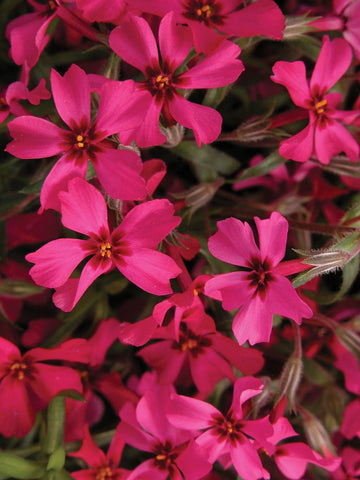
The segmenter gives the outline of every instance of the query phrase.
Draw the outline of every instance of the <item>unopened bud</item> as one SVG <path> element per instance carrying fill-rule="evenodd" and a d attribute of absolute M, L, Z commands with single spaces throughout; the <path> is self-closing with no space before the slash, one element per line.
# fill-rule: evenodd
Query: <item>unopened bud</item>
<path fill-rule="evenodd" d="M 224 180 L 220 176 L 216 181 L 207 183 L 200 184 L 191 188 L 185 193 L 184 197 L 186 206 L 190 207 L 191 211 L 191 214 L 211 201 L 213 197 L 219 188 L 224 184 Z"/>
<path fill-rule="evenodd" d="M 302 262 L 316 267 L 307 273 L 311 274 L 311 278 L 316 276 L 322 274 L 328 273 L 344 266 L 352 257 L 351 253 L 346 251 L 340 250 L 334 250 L 330 249 L 328 250 L 324 250 L 312 251 L 308 252 L 300 250 L 294 250 L 299 254 L 305 257 Z"/>
<path fill-rule="evenodd" d="M 178 124 L 175 125 L 167 128 L 160 125 L 160 131 L 165 135 L 167 140 L 166 141 L 162 146 L 163 147 L 171 148 L 176 146 L 182 141 L 184 134 L 185 129 L 182 125 Z"/>
<path fill-rule="evenodd" d="M 330 436 L 328 432 L 320 421 L 320 420 L 308 412 L 307 411 L 304 417 L 303 425 L 306 437 L 311 448 L 316 451 L 323 454 L 328 451 L 335 455 L 335 450 L 330 438 Z"/>
<path fill-rule="evenodd" d="M 333 156 L 329 165 L 325 165 L 321 164 L 325 171 L 326 170 L 337 175 L 343 175 L 351 177 L 358 178 L 359 176 L 360 161 L 355 162 L 351 162 L 347 156 L 343 155 Z"/>
<path fill-rule="evenodd" d="M 275 403 L 278 403 L 283 396 L 286 395 L 288 405 L 291 411 L 296 412 L 296 403 L 295 399 L 297 390 L 300 383 L 302 373 L 303 365 L 301 357 L 293 353 L 286 362 L 281 375 L 278 390 L 275 399 Z"/>
<path fill-rule="evenodd" d="M 352 330 L 348 328 L 342 326 L 338 326 L 338 327 L 334 329 L 334 333 L 343 346 L 357 358 L 358 362 L 360 362 L 360 338 L 358 334 Z"/>
<path fill-rule="evenodd" d="M 0 295 L 5 297 L 20 298 L 25 298 L 42 292 L 45 288 L 29 283 L 22 280 L 14 279 L 2 279 L 0 287 Z"/>
<path fill-rule="evenodd" d="M 273 130 L 269 130 L 272 121 L 268 118 L 256 118 L 243 123 L 235 131 L 221 136 L 221 140 L 235 141 L 244 145 L 273 146 L 279 144 L 279 134 Z"/>

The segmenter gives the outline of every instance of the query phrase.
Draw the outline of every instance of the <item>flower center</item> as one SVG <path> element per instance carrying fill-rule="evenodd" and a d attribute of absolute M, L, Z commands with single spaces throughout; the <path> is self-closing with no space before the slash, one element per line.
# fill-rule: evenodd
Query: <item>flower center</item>
<path fill-rule="evenodd" d="M 57 5 L 56 5 L 55 1 L 51 0 L 49 1 L 48 2 L 48 6 L 50 11 L 55 11 L 57 9 Z"/>
<path fill-rule="evenodd" d="M 158 89 L 162 89 L 170 86 L 171 81 L 169 77 L 167 75 L 159 74 L 155 79 L 155 85 Z"/>
<path fill-rule="evenodd" d="M 108 466 L 106 467 L 101 467 L 97 470 L 95 480 L 109 480 L 113 478 L 113 476 L 111 468 Z"/>
<path fill-rule="evenodd" d="M 256 294 L 259 294 L 262 298 L 265 296 L 268 284 L 273 278 L 271 271 L 271 265 L 270 261 L 266 258 L 263 263 L 260 258 L 252 258 L 248 266 L 252 271 L 248 275 L 247 279 L 249 280 L 251 286 L 256 287 Z"/>
<path fill-rule="evenodd" d="M 205 5 L 196 10 L 196 15 L 205 19 L 206 19 L 210 18 L 213 13 L 213 8 L 209 5 Z"/>
<path fill-rule="evenodd" d="M 213 433 L 218 436 L 222 439 L 226 438 L 233 444 L 239 442 L 241 443 L 243 435 L 241 431 L 243 427 L 243 423 L 232 416 L 231 411 L 225 417 L 219 414 L 213 415 L 212 424 L 214 428 Z"/>
<path fill-rule="evenodd" d="M 315 109 L 317 114 L 320 115 L 324 113 L 327 106 L 328 102 L 326 99 L 322 99 L 314 104 Z"/>
<path fill-rule="evenodd" d="M 155 456 L 154 461 L 156 467 L 161 470 L 168 470 L 173 464 L 178 455 L 174 450 L 173 444 L 168 440 L 163 444 L 157 444 L 154 449 Z"/>
<path fill-rule="evenodd" d="M 25 373 L 28 368 L 28 366 L 26 363 L 19 361 L 20 362 L 15 362 L 11 365 L 10 369 L 15 377 L 17 377 L 18 380 L 23 380 L 25 376 Z"/>
<path fill-rule="evenodd" d="M 180 350 L 183 352 L 189 351 L 194 357 L 205 353 L 205 348 L 210 347 L 212 343 L 211 340 L 204 336 L 200 336 L 195 334 L 190 330 L 188 330 L 185 323 L 182 323 L 179 338 L 179 342 L 174 341 L 172 348 L 176 350 Z"/>
<path fill-rule="evenodd" d="M 214 0 L 187 0 L 184 6 L 184 10 L 182 14 L 185 18 L 192 20 L 198 21 L 203 23 L 209 27 L 213 27 L 224 23 L 225 15 L 222 14 L 223 6 L 221 2 L 217 2 Z"/>
<path fill-rule="evenodd" d="M 88 147 L 88 141 L 87 137 L 83 137 L 85 136 L 79 134 L 79 135 L 76 136 L 76 144 L 75 144 L 79 149 L 83 149 Z"/>
<path fill-rule="evenodd" d="M 8 109 L 8 105 L 4 97 L 0 97 L 0 111 L 3 111 Z"/>
<path fill-rule="evenodd" d="M 103 257 L 111 258 L 111 253 L 112 247 L 110 243 L 110 242 L 107 241 L 100 244 L 100 255 Z"/>

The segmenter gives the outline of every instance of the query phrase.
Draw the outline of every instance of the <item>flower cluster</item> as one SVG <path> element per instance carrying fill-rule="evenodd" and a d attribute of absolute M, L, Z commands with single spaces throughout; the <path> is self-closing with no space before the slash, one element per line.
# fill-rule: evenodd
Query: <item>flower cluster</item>
<path fill-rule="evenodd" d="M 1 196 L 0 297 L 0 477 L 20 479 L 137 480 L 275 480 L 354 479 L 359 477 L 360 353 L 358 279 L 360 244 L 359 213 L 359 183 L 360 96 L 359 92 L 360 0 L 324 2 L 257 0 L 250 2 L 239 0 L 22 0 L 0 6 L 4 34 L 0 41 L 8 67 L 2 76 L 0 118 L 4 155 L 0 168 Z"/>

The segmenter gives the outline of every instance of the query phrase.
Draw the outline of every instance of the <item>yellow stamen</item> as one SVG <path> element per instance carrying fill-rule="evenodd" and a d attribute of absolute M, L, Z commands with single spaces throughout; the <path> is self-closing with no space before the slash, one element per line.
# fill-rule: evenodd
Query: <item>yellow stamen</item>
<path fill-rule="evenodd" d="M 209 5 L 205 5 L 200 8 L 196 10 L 196 15 L 200 17 L 202 17 L 209 18 L 212 14 L 212 9 Z"/>
<path fill-rule="evenodd" d="M 111 254 L 111 250 L 112 246 L 111 246 L 110 242 L 105 242 L 100 245 L 100 253 L 102 257 L 106 257 L 110 258 Z"/>
<path fill-rule="evenodd" d="M 156 460 L 161 461 L 165 460 L 167 458 L 166 455 L 163 454 L 159 454 L 155 456 Z"/>
<path fill-rule="evenodd" d="M 16 371 L 17 375 L 17 377 L 19 380 L 23 380 L 25 376 L 24 369 L 25 371 L 28 367 L 25 363 L 21 362 L 16 362 L 9 368 L 13 371 Z"/>
<path fill-rule="evenodd" d="M 161 74 L 160 74 L 156 77 L 155 81 L 157 85 L 160 89 L 164 88 L 165 84 L 167 86 L 169 86 L 170 81 L 168 77 Z"/>
<path fill-rule="evenodd" d="M 109 467 L 102 467 L 97 471 L 96 475 L 95 480 L 106 480 L 113 477 L 111 468 Z"/>
<path fill-rule="evenodd" d="M 329 102 L 325 99 L 324 99 L 320 101 L 315 103 L 315 106 L 314 104 L 317 113 L 320 114 L 324 113 L 325 109 L 322 107 L 325 107 L 328 103 Z"/>
<path fill-rule="evenodd" d="M 195 289 L 194 288 L 193 293 L 196 297 L 197 296 L 199 295 L 199 292 Z"/>

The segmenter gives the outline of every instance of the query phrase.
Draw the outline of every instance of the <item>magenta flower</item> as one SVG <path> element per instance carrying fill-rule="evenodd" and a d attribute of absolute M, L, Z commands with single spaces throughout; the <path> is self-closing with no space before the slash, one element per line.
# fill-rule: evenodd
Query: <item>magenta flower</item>
<path fill-rule="evenodd" d="M 128 444 L 140 450 L 151 453 L 151 457 L 136 467 L 128 478 L 129 480 L 142 479 L 149 479 L 165 480 L 169 478 L 173 480 L 198 480 L 211 471 L 211 464 L 207 461 L 204 450 L 192 440 L 192 432 L 184 431 L 182 425 L 179 429 L 170 424 L 165 415 L 165 411 L 169 402 L 169 394 L 173 392 L 173 388 L 156 386 L 150 390 L 147 390 L 135 409 L 132 404 L 125 405 L 120 412 L 121 421 L 117 428 L 118 436 Z"/>
<path fill-rule="evenodd" d="M 103 197 L 97 189 L 80 178 L 69 181 L 68 192 L 61 192 L 59 196 L 61 205 L 62 221 L 65 227 L 88 236 L 87 240 L 67 238 L 58 239 L 48 243 L 35 252 L 27 255 L 25 259 L 36 264 L 30 269 L 30 274 L 36 283 L 45 287 L 57 289 L 53 298 L 55 305 L 65 311 L 70 311 L 75 305 L 86 290 L 98 276 L 109 271 L 115 267 L 127 278 L 145 291 L 158 295 L 173 293 L 169 281 L 179 274 L 180 270 L 172 259 L 166 255 L 155 250 L 161 240 L 174 228 L 179 224 L 181 218 L 173 216 L 173 206 L 166 200 L 155 200 L 138 205 L 131 210 L 117 228 L 111 232 L 109 228 L 106 203 Z M 79 278 L 68 278 L 80 262 L 91 254 L 90 260 L 85 265 Z"/>
<path fill-rule="evenodd" d="M 187 24 L 191 28 L 194 44 L 196 51 L 208 54 L 216 48 L 228 37 L 249 37 L 257 35 L 265 35 L 280 40 L 285 26 L 284 15 L 273 0 L 260 0 L 244 6 L 243 0 L 170 0 L 166 2 L 159 0 L 152 1 L 144 0 L 134 0 L 130 3 L 133 8 L 137 7 L 143 11 L 163 16 L 170 11 L 174 11 L 176 21 L 181 24 Z"/>
<path fill-rule="evenodd" d="M 175 73 L 190 52 L 192 45 L 191 31 L 186 27 L 176 25 L 173 11 L 162 19 L 159 29 L 159 42 L 160 56 L 154 35 L 149 25 L 143 18 L 131 16 L 128 21 L 113 30 L 110 35 L 109 40 L 110 46 L 121 58 L 141 71 L 145 75 L 146 79 L 137 85 L 136 96 L 144 91 L 150 92 L 152 96 L 152 103 L 147 109 L 143 126 L 131 135 L 127 141 L 135 139 L 140 147 L 144 147 L 163 143 L 167 139 L 159 132 L 159 118 L 161 113 L 167 126 L 173 125 L 177 122 L 182 125 L 193 130 L 197 144 L 214 142 L 220 133 L 222 120 L 220 113 L 211 108 L 189 102 L 179 93 L 177 89 L 213 88 L 227 85 L 235 81 L 244 69 L 242 62 L 236 59 L 240 53 L 240 48 L 234 44 L 226 41 L 211 55 L 205 58 L 196 65 L 185 72 L 180 74 Z"/>
<path fill-rule="evenodd" d="M 268 342 L 270 337 L 273 315 L 278 314 L 292 319 L 300 325 L 303 317 L 308 318 L 312 317 L 312 311 L 308 305 L 300 299 L 290 281 L 281 274 L 281 264 L 279 264 L 285 253 L 287 239 L 288 223 L 278 212 L 272 212 L 270 219 L 264 220 L 255 217 L 259 238 L 259 248 L 256 244 L 249 224 L 233 218 L 229 218 L 217 223 L 219 231 L 209 239 L 209 250 L 216 257 L 225 262 L 244 267 L 245 270 L 216 275 L 205 284 L 205 294 L 223 302 L 223 308 L 230 311 L 241 307 L 240 311 L 235 315 L 233 326 L 234 334 L 240 345 L 247 340 L 252 344 L 260 342 Z"/>
<path fill-rule="evenodd" d="M 125 444 L 119 437 L 118 433 L 116 432 L 112 440 L 106 455 L 104 453 L 95 443 L 90 434 L 88 426 L 84 427 L 83 442 L 81 448 L 77 451 L 69 454 L 69 456 L 80 458 L 88 464 L 90 468 L 72 472 L 71 476 L 77 480 L 126 480 L 131 472 L 128 470 L 118 467 Z"/>
<path fill-rule="evenodd" d="M 344 39 L 337 38 L 332 41 L 324 35 L 322 48 L 318 57 L 309 85 L 307 81 L 305 65 L 303 61 L 290 62 L 278 61 L 273 67 L 273 73 L 272 80 L 286 87 L 294 103 L 298 106 L 309 111 L 309 124 L 304 129 L 294 136 L 281 142 L 279 152 L 284 158 L 302 162 L 306 161 L 314 154 L 322 164 L 328 164 L 332 156 L 344 151 L 351 161 L 357 161 L 359 154 L 359 145 L 350 133 L 339 121 L 345 124 L 350 124 L 359 115 L 359 111 L 348 112 L 335 109 L 341 99 L 341 93 L 327 93 L 332 86 L 339 80 L 350 66 L 352 58 L 351 48 Z"/>
<path fill-rule="evenodd" d="M 262 478 L 269 478 L 269 474 L 263 467 L 257 451 L 256 441 L 261 446 L 267 445 L 266 439 L 272 435 L 273 429 L 267 417 L 256 420 L 245 420 L 243 415 L 242 406 L 245 402 L 262 391 L 263 384 L 260 380 L 253 377 L 241 377 L 235 382 L 234 387 L 233 401 L 228 412 L 224 415 L 212 405 L 197 399 L 173 394 L 167 410 L 167 417 L 171 424 L 179 428 L 193 430 L 206 430 L 197 437 L 195 443 L 207 450 L 210 462 L 214 463 L 220 456 L 223 462 L 226 457 L 230 457 L 230 465 L 233 464 L 239 475 L 245 480 L 256 480 Z"/>
<path fill-rule="evenodd" d="M 36 412 L 46 408 L 52 397 L 62 390 L 73 389 L 82 393 L 82 386 L 79 373 L 71 368 L 62 366 L 49 365 L 43 362 L 54 360 L 61 360 L 81 362 L 88 362 L 88 353 L 86 341 L 81 339 L 70 340 L 57 347 L 51 349 L 35 348 L 22 355 L 17 347 L 6 339 L 0 337 L 0 401 L 1 405 L 0 420 L 0 433 L 7 437 L 13 436 L 22 437 L 30 431 L 35 421 Z"/>
<path fill-rule="evenodd" d="M 121 141 L 122 131 L 139 125 L 143 117 L 143 109 L 151 99 L 148 93 L 142 92 L 134 97 L 133 93 L 134 85 L 133 81 L 122 82 L 108 81 L 101 87 L 99 107 L 96 120 L 91 124 L 90 111 L 90 83 L 85 71 L 73 64 L 62 78 L 54 69 L 51 73 L 51 81 L 53 96 L 58 113 L 69 129 L 65 130 L 44 119 L 31 116 L 19 117 L 8 123 L 10 133 L 14 139 L 6 148 L 8 152 L 20 158 L 40 158 L 63 154 L 45 180 L 40 197 L 42 208 L 50 208 L 59 209 L 58 193 L 65 189 L 70 178 L 80 177 L 85 178 L 89 159 L 93 164 L 101 184 L 112 197 L 124 200 L 140 200 L 145 198 L 146 193 L 144 181 L 141 176 L 142 163 L 138 155 L 131 151 L 116 149 L 116 145 L 105 138 L 118 132 Z"/>
<path fill-rule="evenodd" d="M 170 384 L 175 382 L 182 373 L 186 371 L 185 381 L 188 385 L 191 376 L 192 380 L 199 392 L 211 393 L 216 383 L 226 377 L 234 382 L 236 378 L 232 367 L 236 367 L 243 374 L 248 375 L 257 373 L 262 367 L 264 363 L 261 352 L 253 348 L 245 348 L 240 346 L 233 340 L 217 332 L 213 319 L 204 313 L 203 308 L 198 306 L 184 310 L 180 325 L 176 325 L 176 318 L 166 326 L 159 328 L 155 333 L 154 338 L 162 340 L 145 347 L 137 354 L 142 357 L 149 366 L 154 368 L 158 375 L 159 384 Z"/>

